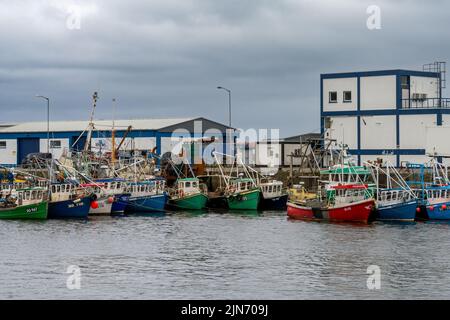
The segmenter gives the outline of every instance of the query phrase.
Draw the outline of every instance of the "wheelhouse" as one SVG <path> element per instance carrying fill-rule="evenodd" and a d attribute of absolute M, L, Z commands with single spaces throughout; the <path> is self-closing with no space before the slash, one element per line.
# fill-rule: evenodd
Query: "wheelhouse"
<path fill-rule="evenodd" d="M 234 179 L 230 181 L 230 184 L 232 191 L 237 192 L 243 192 L 255 189 L 257 187 L 256 186 L 253 180 L 249 179 L 241 178 L 243 179 Z"/>

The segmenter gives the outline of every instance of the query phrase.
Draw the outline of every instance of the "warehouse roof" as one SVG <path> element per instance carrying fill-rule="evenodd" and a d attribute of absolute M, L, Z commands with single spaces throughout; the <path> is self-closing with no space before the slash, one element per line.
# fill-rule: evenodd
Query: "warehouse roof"
<path fill-rule="evenodd" d="M 319 139 L 323 136 L 319 133 L 305 133 L 307 134 L 303 134 L 289 137 L 282 139 L 282 141 L 289 142 L 298 142 L 302 141 L 304 142 L 309 139 Z"/>
<path fill-rule="evenodd" d="M 159 119 L 156 118 L 152 119 L 121 120 L 115 120 L 115 128 L 119 130 L 124 129 L 131 125 L 134 130 L 157 130 L 189 121 L 191 121 L 202 118 L 171 118 Z M 0 133 L 38 132 L 47 132 L 47 122 L 43 122 L 26 122 L 4 127 L 0 126 Z M 50 132 L 84 131 L 88 127 L 89 121 L 50 121 Z M 112 128 L 112 120 L 94 120 L 95 129 L 102 130 L 100 129 L 109 130 Z"/>

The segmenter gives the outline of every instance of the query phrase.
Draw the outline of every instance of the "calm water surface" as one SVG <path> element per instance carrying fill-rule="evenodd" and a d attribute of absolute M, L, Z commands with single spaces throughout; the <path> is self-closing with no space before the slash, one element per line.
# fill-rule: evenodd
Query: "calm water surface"
<path fill-rule="evenodd" d="M 362 299 L 450 298 L 450 224 L 434 223 L 388 224 L 377 223 L 367 226 L 296 221 L 287 220 L 283 211 L 246 214 L 200 214 L 180 213 L 161 216 L 106 217 L 92 218 L 87 221 L 0 221 L 0 299 L 7 299 L 192 299 Z M 69 290 L 66 285 L 67 267 L 75 264 L 81 268 L 81 290 Z M 369 265 L 378 265 L 381 269 L 381 290 L 368 290 L 366 269 Z"/>

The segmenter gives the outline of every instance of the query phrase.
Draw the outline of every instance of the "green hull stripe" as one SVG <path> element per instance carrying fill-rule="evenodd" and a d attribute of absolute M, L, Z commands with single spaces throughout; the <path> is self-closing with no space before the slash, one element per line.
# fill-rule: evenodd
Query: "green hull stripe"
<path fill-rule="evenodd" d="M 258 190 L 253 190 L 253 191 L 242 193 L 238 195 L 229 196 L 227 199 L 229 209 L 242 210 L 257 210 L 259 202 L 260 196 L 260 191 Z"/>
<path fill-rule="evenodd" d="M 197 195 L 192 195 L 179 199 L 174 199 L 169 201 L 171 205 L 172 205 L 176 208 L 180 209 L 195 210 L 199 210 L 204 209 L 206 208 L 206 204 L 208 199 L 206 195 L 202 194 L 195 194 Z"/>
<path fill-rule="evenodd" d="M 47 202 L 40 202 L 42 203 L 30 205 L 15 207 L 16 208 L 4 209 L 0 210 L 0 219 L 47 219 Z"/>

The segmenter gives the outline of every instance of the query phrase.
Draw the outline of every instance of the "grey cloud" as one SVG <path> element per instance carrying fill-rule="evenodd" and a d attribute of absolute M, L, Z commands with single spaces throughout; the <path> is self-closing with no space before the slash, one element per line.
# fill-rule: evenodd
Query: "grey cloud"
<path fill-rule="evenodd" d="M 43 118 L 41 102 L 33 98 L 37 92 L 52 97 L 52 117 L 58 119 L 83 119 L 89 116 L 90 95 L 97 89 L 100 95 L 98 118 L 110 118 L 112 97 L 118 98 L 120 109 L 117 116 L 125 118 L 201 115 L 222 122 L 227 122 L 227 102 L 225 94 L 217 90 L 216 85 L 228 86 L 233 92 L 234 125 L 240 127 L 282 128 L 282 136 L 319 129 L 319 74 L 326 72 L 396 68 L 419 68 L 423 63 L 447 59 L 450 21 L 446 17 L 450 4 L 444 1 L 424 2 L 419 1 L 295 0 L 250 0 L 246 1 L 192 0 L 127 1 L 111 0 L 80 1 L 23 0 L 19 1 L 0 1 L 0 76 L 2 121 L 36 120 Z M 81 30 L 66 29 L 67 7 L 72 4 L 87 7 L 81 21 Z M 371 31 L 366 28 L 366 8 L 373 4 L 380 5 L 382 16 L 382 30 Z"/>

